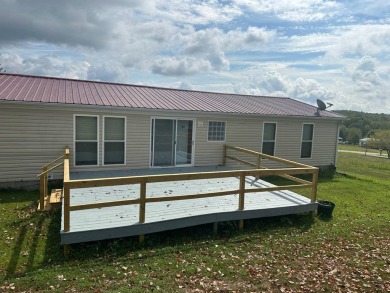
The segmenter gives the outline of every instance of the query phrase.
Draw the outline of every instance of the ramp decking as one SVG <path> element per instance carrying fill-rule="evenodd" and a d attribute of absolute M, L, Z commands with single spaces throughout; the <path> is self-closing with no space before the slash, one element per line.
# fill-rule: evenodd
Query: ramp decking
<path fill-rule="evenodd" d="M 70 230 L 64 233 L 64 214 L 62 214 L 61 243 L 68 244 L 139 235 L 216 222 L 266 217 L 313 211 L 317 209 L 317 203 L 312 203 L 309 198 L 287 190 L 256 192 L 245 194 L 245 210 L 239 210 L 239 194 L 174 201 L 156 202 L 147 203 L 145 210 L 145 223 L 139 223 L 139 204 L 126 205 L 89 209 L 70 212 Z M 160 197 L 179 194 L 184 195 L 197 194 L 238 189 L 240 178 L 232 177 L 225 178 L 149 183 L 146 192 L 146 198 Z M 139 198 L 140 186 L 136 184 L 126 185 L 70 189 L 70 205 L 77 205 L 135 199 Z M 99 177 L 131 175 L 141 174 L 136 171 L 125 174 L 121 171 L 109 173 L 89 173 L 71 174 L 72 179 L 87 179 Z M 251 189 L 274 186 L 268 182 L 249 176 L 245 178 L 245 189 Z M 172 169 L 148 169 L 141 175 L 161 173 L 181 173 L 179 168 Z M 205 168 L 201 170 L 194 168 L 196 172 L 211 170 Z M 185 172 L 189 172 L 189 168 L 185 168 Z"/>

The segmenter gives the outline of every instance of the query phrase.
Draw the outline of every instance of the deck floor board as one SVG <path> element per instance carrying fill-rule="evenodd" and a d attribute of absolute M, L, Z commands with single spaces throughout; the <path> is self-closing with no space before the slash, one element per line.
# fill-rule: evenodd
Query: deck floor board
<path fill-rule="evenodd" d="M 310 203 L 310 199 L 291 191 L 284 190 L 280 191 L 246 193 L 245 198 L 245 211 L 238 211 L 239 198 L 238 194 L 206 198 L 152 203 L 146 203 L 145 224 L 139 224 L 139 204 L 75 211 L 70 212 L 70 232 L 63 232 L 63 217 L 62 215 L 61 238 L 62 244 L 67 244 L 144 234 L 224 220 L 231 220 L 296 213 L 316 210 L 316 203 Z M 184 195 L 227 190 L 237 190 L 239 186 L 239 178 L 219 178 L 217 179 L 210 179 L 156 183 L 147 184 L 147 198 L 174 195 Z M 138 198 L 140 189 L 138 184 L 133 185 L 127 185 L 78 189 L 71 189 L 70 204 L 74 205 L 132 199 Z M 257 180 L 252 177 L 246 177 L 246 188 L 268 187 L 273 185 L 263 180 Z"/>

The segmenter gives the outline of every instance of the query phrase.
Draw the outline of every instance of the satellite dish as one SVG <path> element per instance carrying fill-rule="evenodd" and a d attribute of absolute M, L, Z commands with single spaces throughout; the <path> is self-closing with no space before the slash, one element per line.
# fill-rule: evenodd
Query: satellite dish
<path fill-rule="evenodd" d="M 317 100 L 318 109 L 321 111 L 325 110 L 327 108 L 326 105 L 322 100 L 318 99 Z"/>
<path fill-rule="evenodd" d="M 317 104 L 318 106 L 316 114 L 318 116 L 320 116 L 320 111 L 326 110 L 328 108 L 332 106 L 334 105 L 331 103 L 327 103 L 328 105 L 327 107 L 326 105 L 322 100 L 318 99 L 317 100 Z"/>

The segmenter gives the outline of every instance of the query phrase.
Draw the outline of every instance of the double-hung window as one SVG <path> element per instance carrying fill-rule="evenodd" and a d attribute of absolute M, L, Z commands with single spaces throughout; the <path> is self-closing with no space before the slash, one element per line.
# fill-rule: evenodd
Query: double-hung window
<path fill-rule="evenodd" d="M 74 119 L 75 119 L 75 166 L 92 165 L 98 165 L 98 116 L 82 116 L 76 115 Z"/>
<path fill-rule="evenodd" d="M 274 156 L 275 151 L 276 131 L 276 123 L 264 123 L 263 130 L 263 136 L 262 153 Z"/>
<path fill-rule="evenodd" d="M 226 133 L 226 122 L 220 121 L 209 121 L 208 126 L 208 141 L 217 141 L 221 142 L 225 141 Z"/>
<path fill-rule="evenodd" d="M 104 155 L 103 159 L 104 165 L 125 164 L 125 157 L 126 125 L 126 119 L 123 117 L 104 117 Z"/>
<path fill-rule="evenodd" d="M 312 154 L 313 137 L 314 129 L 314 124 L 303 124 L 302 132 L 301 151 L 301 158 L 311 158 Z"/>

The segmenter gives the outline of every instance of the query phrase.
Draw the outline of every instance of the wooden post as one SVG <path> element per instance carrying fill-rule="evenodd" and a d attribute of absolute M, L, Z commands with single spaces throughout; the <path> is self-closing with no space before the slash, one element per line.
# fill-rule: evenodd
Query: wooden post
<path fill-rule="evenodd" d="M 224 145 L 223 156 L 223 166 L 226 166 L 226 159 L 227 151 L 227 147 L 228 146 Z"/>
<path fill-rule="evenodd" d="M 213 225 L 213 233 L 216 234 L 218 233 L 218 222 L 214 222 Z"/>
<path fill-rule="evenodd" d="M 42 211 L 44 210 L 44 201 L 45 193 L 45 189 L 44 184 L 45 186 L 44 175 L 42 175 L 44 174 L 40 175 L 40 193 L 39 206 L 39 210 Z"/>
<path fill-rule="evenodd" d="M 317 200 L 317 196 L 318 178 L 318 173 L 319 175 L 318 167 L 317 169 L 313 171 L 312 180 L 312 186 L 311 199 L 311 203 L 315 203 Z M 312 217 L 316 216 L 315 215 L 315 211 L 312 211 L 311 214 Z"/>
<path fill-rule="evenodd" d="M 47 174 L 48 167 L 44 167 L 43 170 L 45 171 L 44 178 L 44 195 L 45 197 L 48 196 L 48 172 Z"/>
<path fill-rule="evenodd" d="M 260 169 L 261 165 L 261 158 L 260 154 L 257 156 L 256 169 Z M 258 175 L 257 174 L 256 179 L 258 179 L 261 177 Z"/>
<path fill-rule="evenodd" d="M 244 221 L 242 218 L 239 222 L 239 229 L 241 232 L 244 228 Z"/>
<path fill-rule="evenodd" d="M 244 210 L 245 192 L 245 177 L 246 177 L 244 172 L 241 172 L 240 177 L 239 197 L 239 210 Z M 244 222 L 243 220 L 240 220 L 239 225 L 239 229 L 242 230 L 243 230 L 243 226 Z"/>
<path fill-rule="evenodd" d="M 145 222 L 145 212 L 146 204 L 146 180 L 142 180 L 140 183 L 140 200 L 139 219 L 139 223 L 141 223 L 141 224 Z M 144 241 L 144 236 L 143 234 L 139 236 L 139 242 L 142 244 Z"/>
<path fill-rule="evenodd" d="M 68 232 L 70 229 L 70 190 L 68 185 L 67 182 L 64 182 L 64 232 Z"/>
<path fill-rule="evenodd" d="M 64 245 L 63 247 L 64 251 L 64 256 L 66 260 L 68 257 L 69 257 L 71 249 L 71 246 L 69 245 Z"/>

